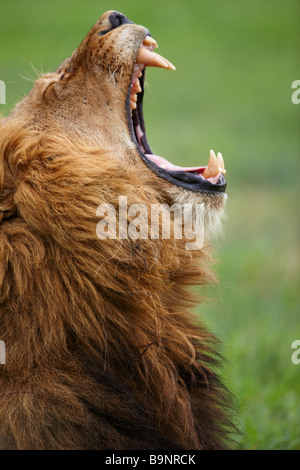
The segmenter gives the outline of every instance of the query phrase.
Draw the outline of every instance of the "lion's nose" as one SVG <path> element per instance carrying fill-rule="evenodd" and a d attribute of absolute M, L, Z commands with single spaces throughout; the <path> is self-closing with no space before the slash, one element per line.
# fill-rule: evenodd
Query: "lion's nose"
<path fill-rule="evenodd" d="M 112 26 L 112 28 L 115 28 L 122 25 L 127 24 L 132 24 L 134 23 L 130 20 L 123 14 L 119 12 L 116 11 L 110 14 L 112 15 L 109 16 L 109 20 Z"/>

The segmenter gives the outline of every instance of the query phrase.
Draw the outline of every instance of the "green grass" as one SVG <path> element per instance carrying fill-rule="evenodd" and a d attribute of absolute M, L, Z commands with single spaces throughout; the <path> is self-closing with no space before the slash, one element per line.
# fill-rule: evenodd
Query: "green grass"
<path fill-rule="evenodd" d="M 226 162 L 229 199 L 223 238 L 214 243 L 218 261 L 216 268 L 220 282 L 218 287 L 202 289 L 215 300 L 199 307 L 197 312 L 224 342 L 224 353 L 227 360 L 226 379 L 240 403 L 238 423 L 241 433 L 236 447 L 246 449 L 300 449 L 300 367 L 291 363 L 291 343 L 300 337 L 299 304 L 299 149 L 299 107 L 291 103 L 291 83 L 300 77 L 298 54 L 299 33 L 297 0 L 274 0 L 243 2 L 236 0 L 203 0 L 134 2 L 130 1 L 67 0 L 61 1 L 16 0 L 1 5 L 0 28 L 0 78 L 7 84 L 7 104 L 0 107 L 0 111 L 6 116 L 18 100 L 31 89 L 32 83 L 23 77 L 36 78 L 33 68 L 46 72 L 55 69 L 77 46 L 91 26 L 106 9 L 119 9 L 135 22 L 147 26 L 159 43 L 159 53 L 170 59 L 177 67 L 176 73 L 152 68 L 147 74 L 147 90 L 144 103 L 148 136 L 154 151 L 176 163 L 187 165 L 206 164 L 210 148 L 222 152 Z"/>
<path fill-rule="evenodd" d="M 227 217 L 223 239 L 215 243 L 219 260 L 217 267 L 219 282 L 217 287 L 201 290 L 215 300 L 199 307 L 197 311 L 224 343 L 224 354 L 228 361 L 226 372 L 226 378 L 231 389 L 239 401 L 239 427 L 241 434 L 238 440 L 238 447 L 250 449 L 300 449 L 299 419 L 300 415 L 300 367 L 291 363 L 292 341 L 299 338 L 299 282 L 300 270 L 299 255 L 298 222 L 293 201 L 297 196 L 296 191 L 287 191 L 267 190 L 258 192 L 250 187 L 232 193 L 228 202 Z"/>

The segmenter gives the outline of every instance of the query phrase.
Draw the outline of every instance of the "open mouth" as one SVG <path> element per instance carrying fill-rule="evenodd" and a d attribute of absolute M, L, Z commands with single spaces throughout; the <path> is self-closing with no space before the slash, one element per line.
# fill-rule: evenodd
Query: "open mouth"
<path fill-rule="evenodd" d="M 131 83 L 128 94 L 126 105 L 131 136 L 143 161 L 159 176 L 176 185 L 192 191 L 221 192 L 225 192 L 226 187 L 224 162 L 221 153 L 215 154 L 213 150 L 210 151 L 209 161 L 206 166 L 192 167 L 183 167 L 175 165 L 164 158 L 153 153 L 150 147 L 147 139 L 144 119 L 143 114 L 143 100 L 144 92 L 145 72 L 146 66 L 152 66 L 159 67 L 175 71 L 175 67 L 166 59 L 154 52 L 154 48 L 157 48 L 157 43 L 151 36 L 147 35 L 141 45 L 137 56 Z"/>

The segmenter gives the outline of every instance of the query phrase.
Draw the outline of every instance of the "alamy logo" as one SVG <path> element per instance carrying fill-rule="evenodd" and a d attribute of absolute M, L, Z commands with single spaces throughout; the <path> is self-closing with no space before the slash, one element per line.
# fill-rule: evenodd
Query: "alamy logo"
<path fill-rule="evenodd" d="M 96 216 L 101 218 L 96 227 L 96 232 L 99 239 L 129 239 L 133 240 L 140 239 L 172 239 L 184 239 L 190 241 L 185 244 L 187 250 L 197 250 L 201 249 L 204 243 L 205 209 L 203 203 L 194 205 L 188 204 L 182 205 L 175 203 L 171 206 L 164 204 L 149 204 L 151 205 L 137 204 L 127 205 L 127 196 L 119 196 L 119 202 L 117 210 L 112 204 L 102 204 L 97 207 Z"/>
<path fill-rule="evenodd" d="M 291 360 L 294 365 L 296 365 L 300 364 L 300 340 L 296 340 L 292 342 L 291 348 L 296 350 L 292 353 Z"/>
<path fill-rule="evenodd" d="M 6 104 L 6 86 L 4 81 L 0 80 L 0 104 Z"/>
<path fill-rule="evenodd" d="M 292 103 L 297 105 L 298 104 L 300 103 L 300 80 L 295 80 L 292 84 L 292 88 L 297 90 L 293 92 L 291 97 Z"/>
<path fill-rule="evenodd" d="M 5 364 L 6 362 L 6 347 L 4 341 L 0 341 L 0 364 Z"/>

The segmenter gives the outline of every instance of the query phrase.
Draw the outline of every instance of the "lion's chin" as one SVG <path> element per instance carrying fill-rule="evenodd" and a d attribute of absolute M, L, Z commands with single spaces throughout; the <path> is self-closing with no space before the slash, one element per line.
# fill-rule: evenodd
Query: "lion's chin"
<path fill-rule="evenodd" d="M 200 240 L 199 247 L 195 244 L 188 249 L 201 249 L 203 245 L 216 238 L 222 234 L 223 221 L 225 216 L 224 210 L 228 195 L 223 193 L 214 194 L 214 198 L 208 193 L 199 193 L 186 190 L 182 188 L 174 187 L 169 187 L 168 193 L 174 204 L 178 204 L 179 206 L 184 208 L 186 219 L 191 221 L 191 225 L 193 232 L 196 237 L 196 240 Z"/>

